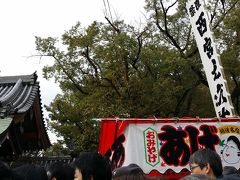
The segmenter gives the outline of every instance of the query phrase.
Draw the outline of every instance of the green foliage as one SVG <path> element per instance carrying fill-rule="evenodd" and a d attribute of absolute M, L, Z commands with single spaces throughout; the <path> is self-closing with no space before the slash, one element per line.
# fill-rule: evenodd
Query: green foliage
<path fill-rule="evenodd" d="M 43 70 L 45 78 L 54 78 L 60 84 L 63 94 L 57 96 L 48 109 L 50 113 L 51 125 L 58 135 L 63 137 L 65 146 L 71 151 L 85 151 L 96 150 L 98 145 L 99 122 L 93 121 L 93 118 L 130 116 L 143 118 L 150 116 L 163 117 L 188 116 L 211 117 L 215 116 L 213 105 L 199 56 L 185 9 L 185 1 L 177 1 L 172 5 L 167 1 L 146 0 L 146 7 L 149 17 L 147 24 L 141 31 L 121 21 L 110 22 L 106 24 L 94 22 L 85 29 L 78 23 L 62 35 L 61 41 L 55 38 L 44 38 L 36 37 L 36 48 L 41 56 L 49 56 L 55 59 L 54 66 L 46 66 Z M 223 12 L 221 5 L 218 1 L 208 7 L 213 12 L 212 19 L 213 27 L 219 47 L 230 86 L 230 90 L 234 95 L 233 103 L 239 114 L 239 91 L 237 91 L 240 79 L 239 48 L 239 23 L 234 23 L 238 17 L 240 4 L 233 1 L 227 3 Z M 172 8 L 176 9 L 170 12 Z"/>
<path fill-rule="evenodd" d="M 65 147 L 63 146 L 65 146 L 62 140 L 59 140 L 58 143 L 53 143 L 51 147 L 46 150 L 46 152 L 44 152 L 44 155 L 47 156 L 54 156 L 58 157 L 60 156 L 69 155 L 69 150 Z"/>

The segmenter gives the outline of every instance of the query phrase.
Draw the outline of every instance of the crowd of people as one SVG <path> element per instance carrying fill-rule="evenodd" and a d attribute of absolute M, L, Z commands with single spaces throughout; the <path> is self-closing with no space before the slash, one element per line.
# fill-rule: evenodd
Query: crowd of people
<path fill-rule="evenodd" d="M 53 163 L 49 166 L 45 168 L 39 165 L 33 164 L 25 164 L 14 168 L 10 168 L 7 164 L 0 160 L 0 180 L 167 180 L 167 178 L 161 177 L 151 177 L 145 174 L 141 168 L 136 164 L 130 164 L 127 166 L 120 167 L 112 171 L 109 162 L 104 157 L 97 153 L 87 152 L 88 153 L 83 153 L 70 164 L 58 162 Z M 191 174 L 180 179 L 183 180 L 240 180 L 240 172 L 234 166 L 229 166 L 223 167 L 220 156 L 216 152 L 209 149 L 202 149 L 195 152 L 190 156 L 189 163 Z"/>

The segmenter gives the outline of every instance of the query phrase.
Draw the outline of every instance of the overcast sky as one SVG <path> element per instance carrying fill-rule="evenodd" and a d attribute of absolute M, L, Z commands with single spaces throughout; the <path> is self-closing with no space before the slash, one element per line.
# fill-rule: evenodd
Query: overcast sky
<path fill-rule="evenodd" d="M 0 21 L 1 25 L 0 34 L 0 76 L 25 75 L 29 75 L 36 71 L 37 71 L 41 91 L 42 103 L 48 105 L 60 90 L 53 80 L 48 81 L 42 78 L 42 68 L 44 64 L 49 64 L 54 63 L 49 59 L 43 59 L 48 61 L 45 62 L 36 57 L 28 58 L 31 56 L 36 54 L 35 49 L 35 36 L 46 37 L 59 37 L 63 34 L 65 30 L 69 30 L 77 21 L 81 22 L 82 26 L 86 27 L 95 20 L 97 21 L 106 22 L 104 18 L 104 0 L 4 0 L 0 2 Z M 108 0 L 113 17 L 118 17 L 133 25 L 139 23 L 140 19 L 144 20 L 143 16 L 144 10 L 143 11 L 144 0 Z M 52 142 L 55 141 L 54 135 L 50 133 L 50 138 Z M 44 115 L 46 118 L 46 113 L 44 109 Z"/>

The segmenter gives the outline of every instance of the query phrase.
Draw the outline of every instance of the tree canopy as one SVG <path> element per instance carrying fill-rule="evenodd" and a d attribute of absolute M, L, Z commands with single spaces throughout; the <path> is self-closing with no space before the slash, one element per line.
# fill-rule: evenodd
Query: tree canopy
<path fill-rule="evenodd" d="M 36 37 L 36 49 L 41 57 L 46 56 L 54 58 L 55 62 L 53 66 L 46 66 L 43 70 L 45 78 L 54 78 L 58 82 L 63 93 L 58 95 L 47 109 L 50 113 L 49 117 L 52 128 L 62 137 L 67 148 L 78 151 L 87 151 L 97 149 L 99 124 L 92 118 L 113 117 L 138 117 L 145 118 L 150 116 L 161 117 L 216 117 L 208 86 L 194 37 L 191 32 L 191 28 L 185 8 L 186 0 L 175 1 L 171 4 L 165 0 L 146 0 L 146 11 L 147 23 L 140 25 L 144 28 L 139 28 L 125 23 L 118 19 L 111 21 L 106 16 L 106 22 L 94 22 L 86 28 L 82 27 L 80 21 L 59 38 L 50 37 L 46 38 Z M 211 23 L 220 54 L 236 114 L 240 115 L 240 91 L 239 87 L 240 79 L 240 65 L 239 56 L 240 40 L 239 36 L 240 28 L 238 17 L 240 10 L 240 2 L 236 0 L 223 1 L 215 0 L 210 0 L 207 7 L 211 15 Z"/>

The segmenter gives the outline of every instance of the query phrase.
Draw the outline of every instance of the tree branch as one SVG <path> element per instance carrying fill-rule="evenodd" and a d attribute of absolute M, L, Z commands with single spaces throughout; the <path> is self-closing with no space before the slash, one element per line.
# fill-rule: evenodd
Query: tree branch
<path fill-rule="evenodd" d="M 121 97 L 121 93 L 119 92 L 117 88 L 114 84 L 111 79 L 103 77 L 103 79 L 110 83 L 111 86 L 115 91 L 118 95 L 120 97 Z"/>
<path fill-rule="evenodd" d="M 169 9 L 173 7 L 178 1 L 179 0 L 177 0 L 176 1 L 171 4 L 173 5 L 171 5 L 166 9 L 166 13 L 167 13 Z"/>
<path fill-rule="evenodd" d="M 167 20 L 167 16 L 166 11 L 164 8 L 164 6 L 162 2 L 162 0 L 160 0 L 160 2 L 164 16 L 164 25 L 165 29 L 164 29 L 160 26 L 159 19 L 159 14 L 158 12 L 156 0 L 154 0 L 154 4 L 155 16 L 156 21 L 155 23 L 158 29 L 170 39 L 170 41 L 174 47 L 176 47 L 179 52 L 182 55 L 180 56 L 184 56 L 183 51 L 177 42 L 171 34 L 169 33 L 167 24 L 168 24 Z"/>
<path fill-rule="evenodd" d="M 87 60 L 94 69 L 95 75 L 96 78 L 99 79 L 98 71 L 98 67 L 94 64 L 97 62 L 95 62 L 90 58 L 89 53 L 89 47 L 87 46 L 85 50 L 85 51 L 82 52 L 82 54 Z"/>
<path fill-rule="evenodd" d="M 224 13 L 222 15 L 213 27 L 212 30 L 213 28 L 213 30 L 217 28 L 222 21 L 223 21 L 226 16 L 236 5 L 239 1 L 240 0 L 238 0 L 234 2 L 232 6 L 230 6 L 230 7 L 226 12 L 224 8 Z"/>
<path fill-rule="evenodd" d="M 195 73 L 198 77 L 201 83 L 206 86 L 209 87 L 208 83 L 201 71 L 197 69 L 193 66 L 191 66 L 191 68 Z"/>
<path fill-rule="evenodd" d="M 216 0 L 215 3 L 213 13 L 211 15 L 210 23 L 211 25 L 216 14 L 217 5 L 219 1 L 220 0 Z"/>
<path fill-rule="evenodd" d="M 111 26 L 111 28 L 112 26 L 114 30 L 118 33 L 122 32 L 112 23 L 111 22 L 105 15 L 105 18 L 107 21 Z"/>
<path fill-rule="evenodd" d="M 52 57 L 56 60 L 58 64 L 61 68 L 64 73 L 69 79 L 73 84 L 75 88 L 79 90 L 81 93 L 86 95 L 90 93 L 85 92 L 79 84 L 80 83 L 77 83 L 73 77 L 67 72 L 69 71 L 64 68 L 66 66 L 62 65 L 62 64 L 58 58 L 53 55 Z"/>
<path fill-rule="evenodd" d="M 236 110 L 238 115 L 240 115 L 240 99 L 239 101 L 240 95 L 240 89 L 237 79 L 236 80 L 236 75 L 232 72 L 229 73 L 232 75 L 233 81 L 235 85 L 235 86 L 231 94 L 231 96 L 232 102 L 236 102 L 235 103 Z"/>

